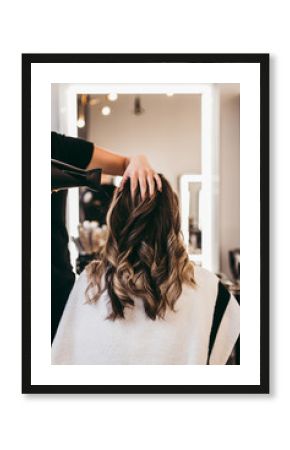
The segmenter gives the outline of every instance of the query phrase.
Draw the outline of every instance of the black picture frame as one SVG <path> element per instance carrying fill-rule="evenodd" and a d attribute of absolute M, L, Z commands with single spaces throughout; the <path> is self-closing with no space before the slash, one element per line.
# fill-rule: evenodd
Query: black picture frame
<path fill-rule="evenodd" d="M 53 394 L 57 393 L 94 394 L 225 394 L 248 394 L 269 393 L 269 58 L 269 54 L 191 54 L 187 53 L 169 54 L 112 54 L 22 54 L 22 393 L 42 393 Z M 260 65 L 260 235 L 260 261 L 261 265 L 260 278 L 260 384 L 256 385 L 112 385 L 31 385 L 31 378 L 31 64 L 36 63 L 132 63 L 255 63 Z"/>

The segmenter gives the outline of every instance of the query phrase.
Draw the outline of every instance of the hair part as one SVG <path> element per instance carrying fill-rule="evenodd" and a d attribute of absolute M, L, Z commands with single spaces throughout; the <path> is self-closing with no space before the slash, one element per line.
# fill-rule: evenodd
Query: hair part
<path fill-rule="evenodd" d="M 90 303 L 96 302 L 106 289 L 110 298 L 112 311 L 108 319 L 124 318 L 125 308 L 133 308 L 137 298 L 142 298 L 146 315 L 154 321 L 157 317 L 164 318 L 167 308 L 174 310 L 174 306 L 182 291 L 182 283 L 195 287 L 193 263 L 189 259 L 185 248 L 180 226 L 179 202 L 177 196 L 166 179 L 160 174 L 162 182 L 162 192 L 156 191 L 152 197 L 147 196 L 143 201 L 138 187 L 133 198 L 130 191 L 130 180 L 128 180 L 122 190 L 116 190 L 107 215 L 108 237 L 100 259 L 92 262 L 85 268 L 89 282 L 85 293 L 86 301 Z"/>

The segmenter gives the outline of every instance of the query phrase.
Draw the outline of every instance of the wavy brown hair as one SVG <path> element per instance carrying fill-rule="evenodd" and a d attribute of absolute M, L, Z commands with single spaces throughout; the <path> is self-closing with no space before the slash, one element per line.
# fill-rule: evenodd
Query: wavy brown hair
<path fill-rule="evenodd" d="M 86 268 L 89 283 L 85 294 L 87 302 L 96 302 L 106 288 L 111 301 L 112 310 L 109 319 L 124 318 L 125 307 L 134 307 L 134 302 L 137 297 L 142 299 L 147 316 L 153 320 L 157 317 L 163 318 L 167 308 L 174 310 L 174 305 L 182 291 L 182 283 L 195 286 L 193 264 L 189 260 L 181 234 L 178 198 L 172 189 L 168 181 L 160 174 L 162 185 L 162 192 L 156 191 L 152 197 L 147 196 L 143 201 L 138 187 L 133 198 L 130 192 L 130 180 L 128 180 L 122 190 L 116 189 L 107 217 L 108 237 L 100 259 L 92 262 Z"/>

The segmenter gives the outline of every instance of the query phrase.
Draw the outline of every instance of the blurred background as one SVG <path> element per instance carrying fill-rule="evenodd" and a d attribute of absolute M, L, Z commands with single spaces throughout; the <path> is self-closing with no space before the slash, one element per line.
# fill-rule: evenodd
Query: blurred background
<path fill-rule="evenodd" d="M 238 84 L 192 85 L 191 92 L 179 92 L 179 88 L 160 93 L 140 92 L 126 93 L 116 87 L 107 88 L 91 85 L 52 84 L 52 130 L 68 135 L 81 137 L 99 146 L 127 156 L 144 153 L 156 171 L 162 173 L 168 179 L 179 196 L 181 208 L 182 230 L 191 259 L 216 273 L 239 295 L 240 238 L 240 88 Z M 68 232 L 71 238 L 70 249 L 76 272 L 80 272 L 90 254 L 96 252 L 104 241 L 106 233 L 105 217 L 114 188 L 120 183 L 120 178 L 102 174 L 103 193 L 96 193 L 84 188 L 70 190 L 67 209 Z M 85 249 L 92 235 L 99 238 L 99 244 Z"/>

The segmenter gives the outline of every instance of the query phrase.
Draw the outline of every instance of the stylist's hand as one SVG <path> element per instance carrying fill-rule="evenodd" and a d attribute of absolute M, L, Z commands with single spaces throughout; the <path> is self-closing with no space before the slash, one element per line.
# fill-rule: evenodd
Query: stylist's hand
<path fill-rule="evenodd" d="M 160 192 L 162 189 L 162 184 L 159 175 L 152 169 L 145 155 L 139 155 L 128 158 L 128 163 L 124 173 L 120 188 L 123 189 L 123 187 L 128 178 L 130 178 L 131 194 L 133 197 L 139 182 L 140 187 L 141 197 L 143 200 L 148 192 L 151 197 L 154 193 L 156 188 L 155 183 L 156 181 L 157 188 Z"/>

